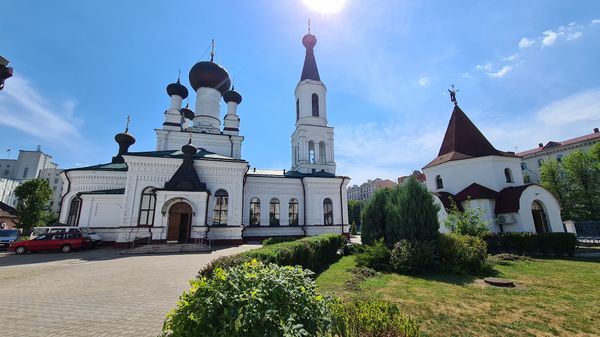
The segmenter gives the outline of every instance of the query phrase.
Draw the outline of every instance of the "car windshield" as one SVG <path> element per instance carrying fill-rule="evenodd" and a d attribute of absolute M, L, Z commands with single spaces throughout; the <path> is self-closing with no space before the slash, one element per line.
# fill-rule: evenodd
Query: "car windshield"
<path fill-rule="evenodd" d="M 18 235 L 18 231 L 16 230 L 0 230 L 0 237 L 9 237 L 16 236 Z"/>
<path fill-rule="evenodd" d="M 38 236 L 44 234 L 48 232 L 48 228 L 35 228 L 33 231 L 33 235 L 36 236 Z"/>

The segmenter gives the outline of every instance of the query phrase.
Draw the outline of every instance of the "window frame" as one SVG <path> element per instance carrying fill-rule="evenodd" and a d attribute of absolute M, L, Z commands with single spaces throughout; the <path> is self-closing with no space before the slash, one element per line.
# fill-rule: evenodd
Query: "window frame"
<path fill-rule="evenodd" d="M 252 226 L 260 226 L 261 218 L 260 213 L 261 203 L 259 198 L 258 197 L 254 197 L 250 199 L 249 214 L 249 225 Z"/>
<path fill-rule="evenodd" d="M 289 201 L 288 206 L 288 225 L 291 226 L 298 226 L 299 224 L 299 203 L 297 199 L 292 197 Z"/>
<path fill-rule="evenodd" d="M 318 94 L 314 93 L 311 95 L 312 111 L 312 116 L 315 117 L 320 117 L 319 104 L 319 98 Z"/>
<path fill-rule="evenodd" d="M 442 175 L 437 175 L 435 179 L 436 185 L 436 189 L 440 189 L 444 188 L 443 184 L 443 180 L 441 176 Z"/>
<path fill-rule="evenodd" d="M 82 203 L 82 201 L 81 197 L 77 195 L 72 199 L 69 205 L 69 210 L 67 214 L 67 226 L 78 226 L 79 222 L 80 215 Z M 74 207 L 74 206 L 76 202 L 77 207 Z"/>
<path fill-rule="evenodd" d="M 149 186 L 142 190 L 139 206 L 138 219 L 138 227 L 154 227 L 154 218 L 156 214 L 156 196 L 155 187 Z M 148 197 L 148 207 L 144 208 L 145 197 Z M 145 224 L 142 224 L 142 218 L 145 214 Z"/>
<path fill-rule="evenodd" d="M 333 204 L 331 199 L 326 197 L 323 201 L 323 215 L 324 225 L 333 225 Z"/>
<path fill-rule="evenodd" d="M 280 208 L 280 202 L 278 198 L 271 198 L 269 204 L 269 226 L 280 226 L 281 224 L 280 213 L 281 215 Z"/>
<path fill-rule="evenodd" d="M 228 193 L 225 189 L 220 189 L 215 192 L 214 196 L 215 200 L 215 205 L 213 209 L 213 213 L 212 226 L 226 226 L 228 221 Z"/>

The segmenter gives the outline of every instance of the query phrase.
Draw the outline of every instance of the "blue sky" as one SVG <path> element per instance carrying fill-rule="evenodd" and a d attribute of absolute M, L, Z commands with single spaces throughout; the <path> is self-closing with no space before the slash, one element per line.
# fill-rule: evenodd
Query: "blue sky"
<path fill-rule="evenodd" d="M 14 158 L 17 149 L 33 149 L 39 144 L 63 168 L 106 162 L 117 152 L 114 134 L 123 130 L 127 114 L 133 118 L 130 130 L 138 140 L 131 150 L 142 151 L 155 149 L 155 129 L 161 126 L 169 100 L 165 90 L 181 67 L 183 83 L 189 87 L 187 75 L 194 62 L 207 59 L 211 37 L 217 44 L 216 61 L 227 68 L 244 100 L 239 108 L 244 158 L 258 168 L 290 168 L 290 140 L 295 120 L 294 88 L 300 76 L 304 55 L 301 39 L 306 32 L 306 20 L 312 18 L 312 32 L 319 38 L 315 51 L 321 77 L 328 89 L 328 123 L 335 128 L 335 146 L 338 174 L 349 175 L 356 184 L 375 177 L 394 179 L 422 167 L 436 156 L 452 109 L 447 90 L 451 84 L 457 85 L 459 104 L 497 148 L 509 151 L 529 149 L 549 140 L 561 140 L 585 134 L 600 125 L 600 1 L 370 1 L 348 0 L 341 12 L 325 15 L 312 11 L 300 1 L 257 1 L 36 1 L 3 1 L 0 25 L 0 54 L 10 60 L 15 74 L 0 93 L 0 146 L 12 149 Z"/>

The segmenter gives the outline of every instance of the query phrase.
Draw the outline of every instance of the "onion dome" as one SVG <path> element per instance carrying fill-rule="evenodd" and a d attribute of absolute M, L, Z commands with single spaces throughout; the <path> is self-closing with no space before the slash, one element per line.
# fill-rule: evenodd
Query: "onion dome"
<path fill-rule="evenodd" d="M 192 87 L 195 91 L 199 88 L 204 87 L 212 88 L 218 90 L 222 94 L 229 90 L 231 83 L 228 72 L 221 66 L 211 61 L 202 61 L 195 64 L 191 69 L 189 75 L 189 80 Z"/>
<path fill-rule="evenodd" d="M 235 92 L 235 87 L 232 87 L 232 89 L 228 91 L 223 94 L 223 98 L 226 103 L 233 102 L 237 103 L 235 104 L 240 104 L 242 100 L 242 96 L 236 91 Z"/>
<path fill-rule="evenodd" d="M 309 33 L 310 34 L 305 35 L 302 40 L 303 45 L 307 48 L 313 49 L 315 46 L 317 42 L 316 36 L 313 35 Z"/>
<path fill-rule="evenodd" d="M 302 42 L 306 49 L 305 59 L 300 80 L 309 80 L 320 81 L 320 78 L 314 54 L 314 48 L 317 42 L 316 36 L 309 33 L 303 37 Z"/>
<path fill-rule="evenodd" d="M 122 155 L 128 152 L 129 147 L 135 143 L 135 139 L 132 135 L 128 133 L 128 129 L 126 127 L 125 132 L 116 134 L 114 138 L 116 142 L 117 142 L 119 146 L 119 150 L 117 156 L 112 158 L 112 163 L 124 163 L 124 159 L 123 159 Z"/>
<path fill-rule="evenodd" d="M 166 89 L 169 96 L 177 95 L 184 99 L 188 97 L 188 91 L 186 87 L 181 84 L 179 78 L 176 83 L 172 83 L 168 85 Z"/>
<path fill-rule="evenodd" d="M 191 136 L 188 144 L 184 145 L 181 150 L 185 155 L 190 157 L 194 156 L 197 152 L 197 148 L 192 144 L 191 143 Z"/>
<path fill-rule="evenodd" d="M 188 104 L 186 104 L 186 107 L 181 109 L 180 108 L 180 112 L 183 116 L 185 118 L 189 120 L 193 120 L 195 117 L 195 113 L 191 110 L 188 108 Z"/>

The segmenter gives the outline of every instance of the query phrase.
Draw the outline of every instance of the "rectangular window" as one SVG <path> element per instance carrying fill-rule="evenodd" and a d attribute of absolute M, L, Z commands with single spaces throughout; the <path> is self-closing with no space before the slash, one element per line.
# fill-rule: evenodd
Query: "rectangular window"
<path fill-rule="evenodd" d="M 27 168 L 26 166 L 23 172 L 23 178 L 26 178 L 29 170 L 28 166 Z"/>

